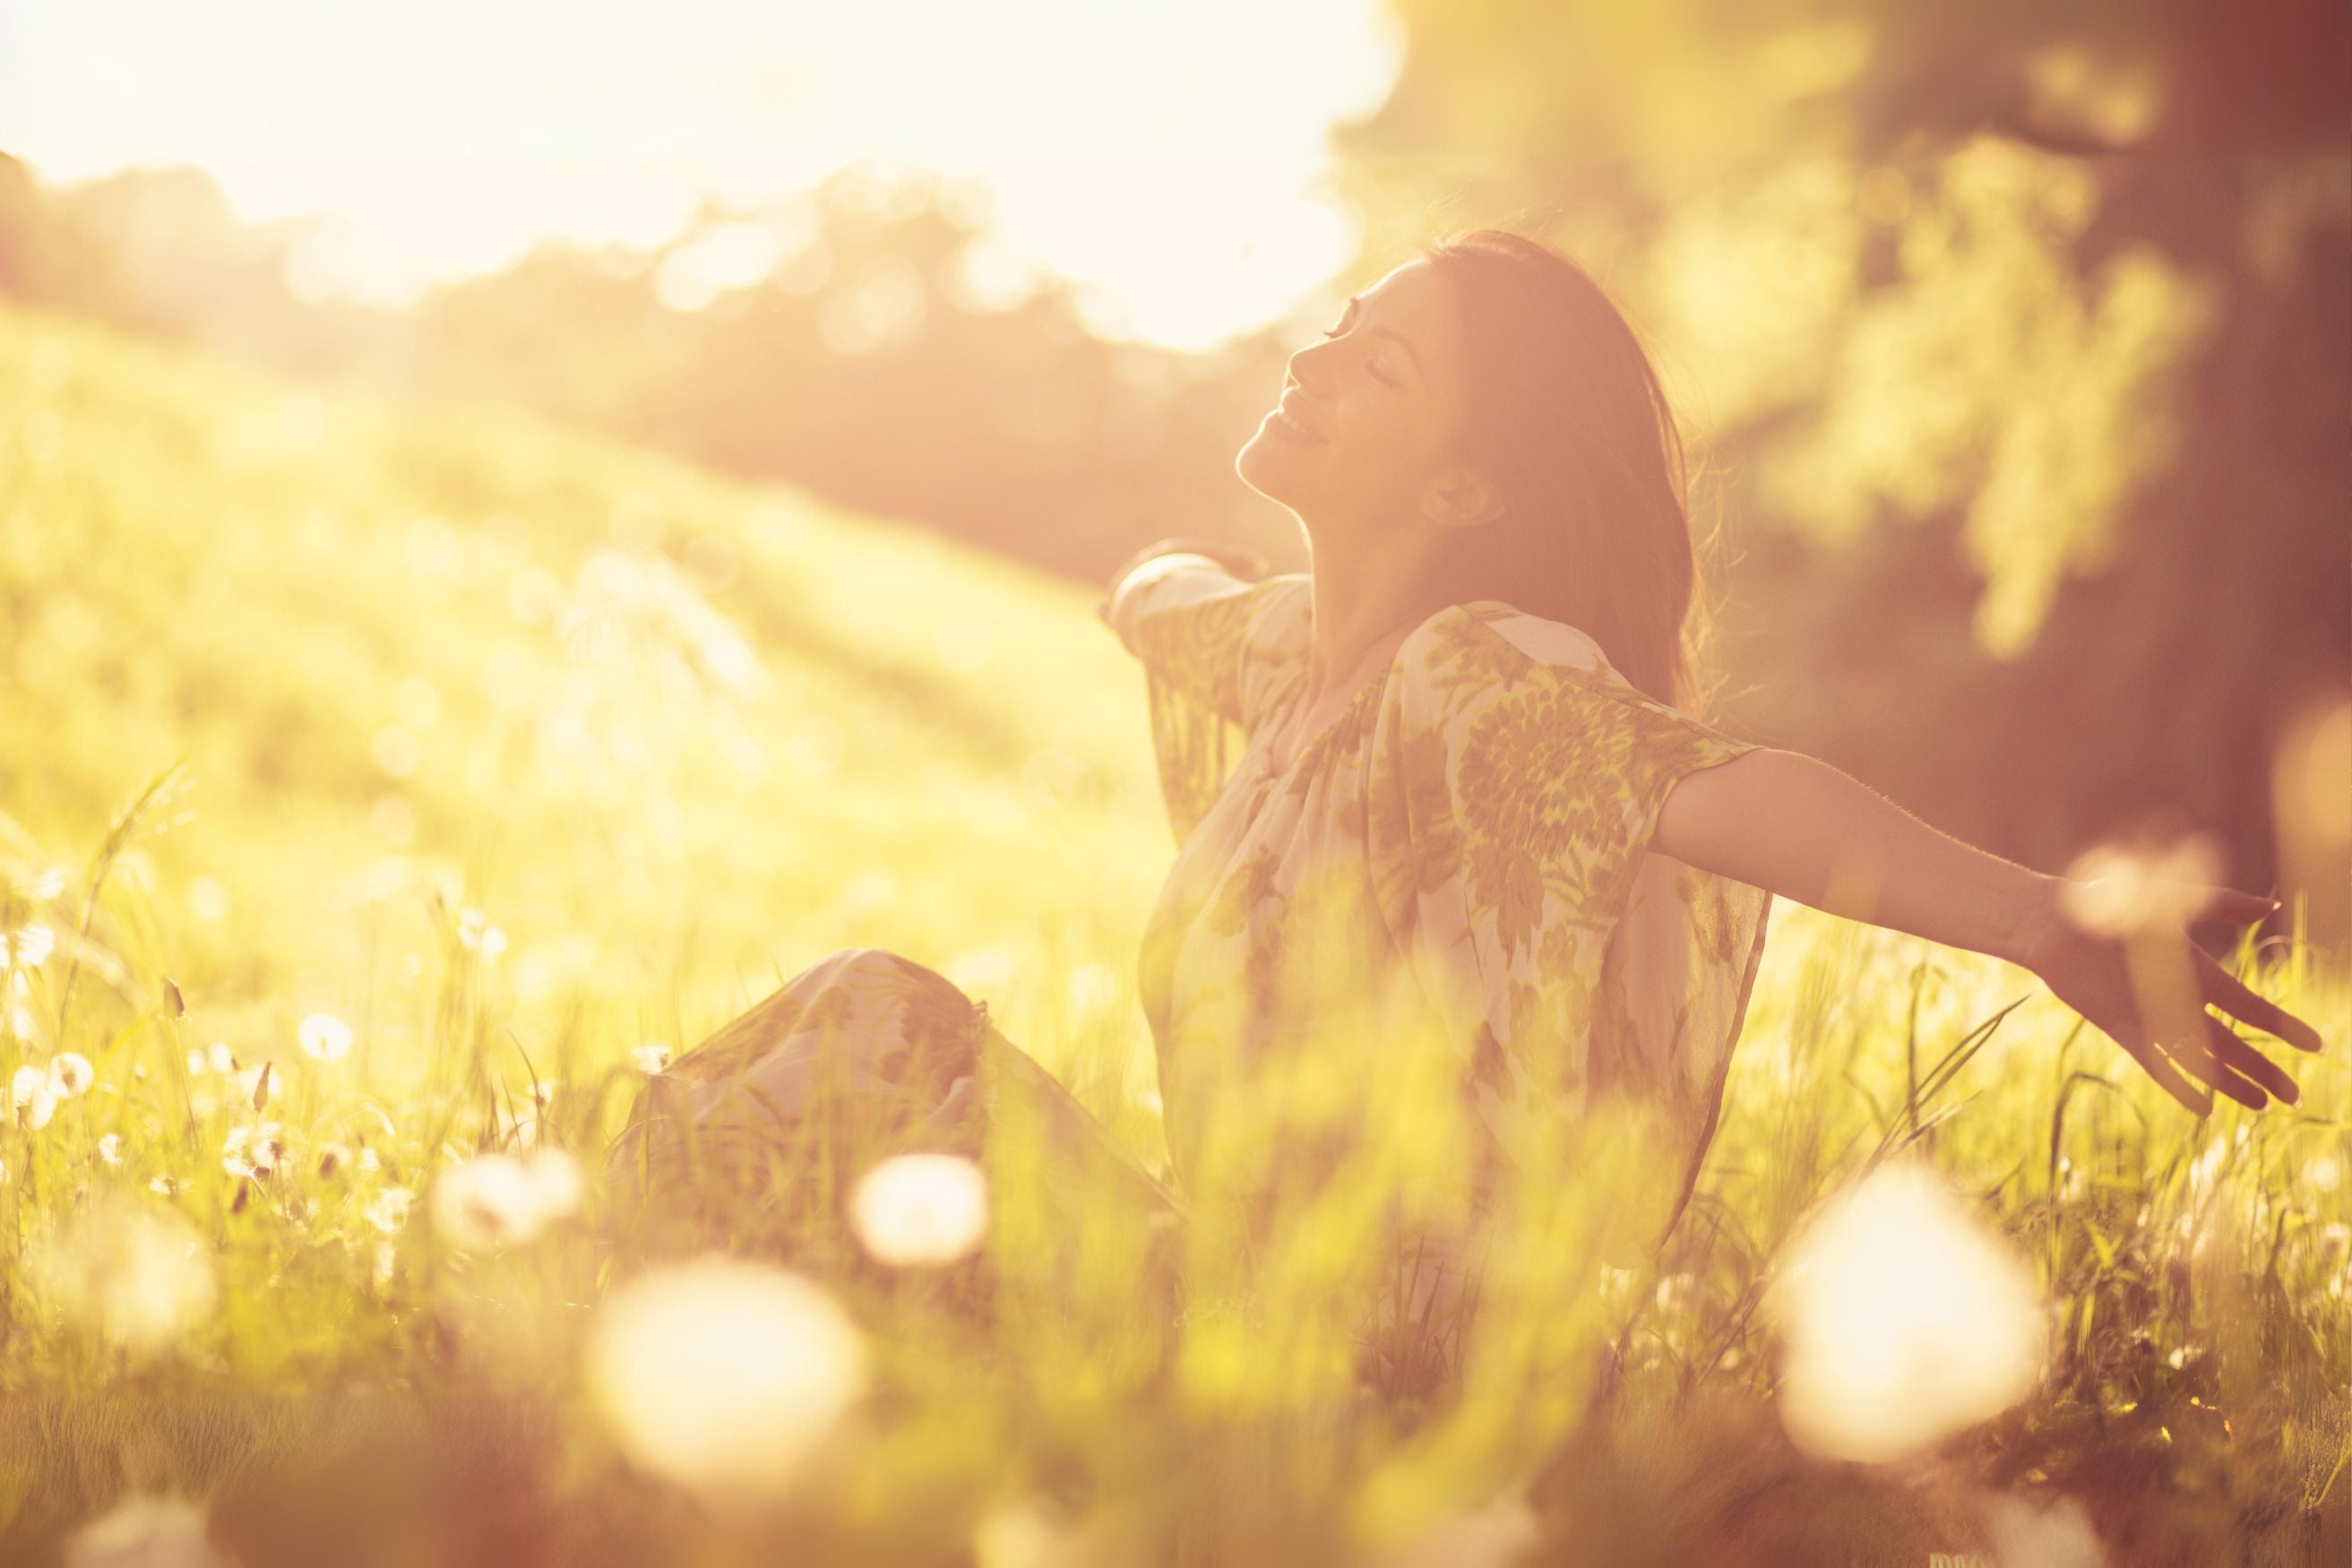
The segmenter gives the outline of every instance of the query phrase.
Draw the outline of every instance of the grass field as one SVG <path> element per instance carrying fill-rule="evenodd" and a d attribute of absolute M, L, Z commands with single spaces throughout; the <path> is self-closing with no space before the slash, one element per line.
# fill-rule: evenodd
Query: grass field
<path fill-rule="evenodd" d="M 5 1274 L 0 1560 L 107 1562 L 108 1542 L 146 1537 L 184 1563 L 1929 1563 L 2344 1562 L 2352 1346 L 2346 981 L 2286 936 L 2232 965 L 2327 1036 L 2320 1058 L 2273 1047 L 2305 1089 L 2299 1108 L 2191 1119 L 2020 969 L 1781 904 L 1698 1198 L 1656 1268 L 1592 1272 L 1590 1290 L 1546 1293 L 1544 1268 L 1499 1295 L 1457 1386 L 1355 1395 L 1306 1300 L 1209 1296 L 1165 1337 L 1132 1323 L 1117 1247 L 1062 1252 L 1055 1217 L 992 1212 L 1007 1257 L 984 1328 L 967 1313 L 971 1271 L 845 1258 L 624 1279 L 612 1264 L 601 1159 L 652 1062 L 692 1045 L 806 964 L 841 947 L 891 947 L 954 978 L 1152 1166 L 1165 1165 L 1132 958 L 1171 847 L 1150 765 L 1141 676 L 1090 610 L 1096 595 L 939 541 L 485 408 L 415 409 L 283 384 L 67 321 L 0 309 L 0 1063 L 15 1102 L 0 1147 Z M 1831 1305 L 1773 1290 L 1810 1216 L 1874 1167 L 1884 1201 L 1851 1226 Z M 1557 1196 L 1570 1242 L 1608 1201 L 1606 1187 Z M 1604 1343 L 1620 1368 L 1605 1405 L 1586 1381 Z M 1896 1177 L 1937 1171 L 1958 1204 Z"/>

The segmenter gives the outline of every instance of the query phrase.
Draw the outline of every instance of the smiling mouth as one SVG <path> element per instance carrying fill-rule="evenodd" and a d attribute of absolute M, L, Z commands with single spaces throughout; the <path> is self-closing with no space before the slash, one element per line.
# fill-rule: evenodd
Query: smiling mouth
<path fill-rule="evenodd" d="M 1315 444 L 1322 444 L 1324 439 L 1294 419 L 1278 406 L 1269 412 L 1269 420 L 1279 428 L 1301 441 Z"/>

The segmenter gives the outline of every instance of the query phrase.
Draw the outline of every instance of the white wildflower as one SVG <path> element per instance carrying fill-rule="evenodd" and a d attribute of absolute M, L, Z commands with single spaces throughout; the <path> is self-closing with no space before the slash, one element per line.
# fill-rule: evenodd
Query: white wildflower
<path fill-rule="evenodd" d="M 327 1062 L 339 1061 L 352 1050 L 353 1035 L 350 1026 L 331 1015 L 320 1013 L 304 1016 L 298 1028 L 298 1037 L 301 1049 L 313 1059 Z"/>
<path fill-rule="evenodd" d="M 28 1064 L 19 1068 L 12 1078 L 12 1102 L 24 1124 L 29 1129 L 37 1130 L 47 1125 L 54 1114 L 57 1100 L 51 1073 Z"/>
<path fill-rule="evenodd" d="M 211 1258 L 196 1232 L 174 1211 L 128 1199 L 114 1199 L 74 1212 L 37 1250 L 35 1269 L 44 1288 L 67 1313 L 114 1343 L 135 1352 L 157 1349 L 211 1311 L 218 1295 Z"/>
<path fill-rule="evenodd" d="M 494 960 L 507 948 L 507 936 L 499 928 L 489 924 L 482 910 L 468 906 L 460 911 L 458 931 L 461 943 L 468 949 L 478 952 L 487 960 Z"/>
<path fill-rule="evenodd" d="M 39 967 L 55 949 L 55 933 L 48 926 L 32 922 L 13 931 L 0 931 L 0 969 L 20 968 L 28 970 Z"/>
<path fill-rule="evenodd" d="M 587 1385 L 624 1448 L 645 1468 L 684 1484 L 719 1494 L 773 1493 L 787 1489 L 868 1382 L 869 1359 L 857 1328 L 829 1293 L 810 1279 L 772 1267 L 715 1256 L 635 1278 L 613 1291 L 597 1316 L 587 1352 Z"/>
<path fill-rule="evenodd" d="M 2041 1370 L 2048 1332 L 2042 1304 L 2031 1272 L 1931 1171 L 1906 1163 L 1881 1169 L 1812 1219 L 1794 1243 L 1771 1302 L 1788 1345 L 1781 1398 L 1784 1425 L 1801 1446 L 1836 1458 L 1876 1462 L 1903 1458 L 2009 1407 L 2031 1390 Z"/>
<path fill-rule="evenodd" d="M 281 1124 L 274 1121 L 242 1123 L 228 1130 L 223 1141 L 223 1167 L 232 1175 L 268 1178 L 285 1164 L 289 1152 L 289 1142 Z"/>
<path fill-rule="evenodd" d="M 387 1236 L 397 1234 L 406 1224 L 413 1203 L 413 1194 L 406 1188 L 391 1186 L 383 1189 L 363 1212 L 368 1223 Z"/>
<path fill-rule="evenodd" d="M 49 1069 L 51 1090 L 60 1099 L 75 1097 L 88 1090 L 95 1079 L 94 1069 L 87 1058 L 74 1051 L 60 1052 L 52 1059 Z"/>
<path fill-rule="evenodd" d="M 905 1153 L 885 1159 L 865 1173 L 853 1191 L 851 1211 L 853 1226 L 862 1244 L 877 1261 L 895 1266 L 941 1265 L 963 1258 L 978 1248 L 988 1223 L 987 1185 L 984 1172 L 968 1157 L 949 1153 Z"/>
<path fill-rule="evenodd" d="M 560 1150 L 538 1151 L 526 1161 L 500 1153 L 481 1154 L 446 1171 L 435 1184 L 432 1199 L 436 1232 L 462 1251 L 529 1242 L 550 1223 L 577 1210 L 583 1184 L 576 1162 Z"/>

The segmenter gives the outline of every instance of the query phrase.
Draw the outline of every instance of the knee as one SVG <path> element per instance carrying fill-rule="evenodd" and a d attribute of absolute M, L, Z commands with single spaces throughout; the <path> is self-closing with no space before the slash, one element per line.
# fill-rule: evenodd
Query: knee
<path fill-rule="evenodd" d="M 922 966 L 887 948 L 870 946 L 839 948 L 809 966 L 803 973 L 828 980 L 893 980 L 901 982 L 924 970 Z"/>
<path fill-rule="evenodd" d="M 958 1004 L 968 1009 L 975 1005 L 957 984 L 935 969 L 888 948 L 869 946 L 838 949 L 807 967 L 792 984 L 796 986 L 849 985 L 868 993 L 923 999 L 929 1005 Z"/>

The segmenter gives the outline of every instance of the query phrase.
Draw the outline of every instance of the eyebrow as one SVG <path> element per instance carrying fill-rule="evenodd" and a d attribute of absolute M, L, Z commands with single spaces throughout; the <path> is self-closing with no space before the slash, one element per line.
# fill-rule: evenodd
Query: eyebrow
<path fill-rule="evenodd" d="M 1389 337 L 1399 343 L 1412 359 L 1417 371 L 1424 369 L 1412 342 L 1394 328 L 1384 326 L 1365 328 L 1371 335 Z M 1360 309 L 1360 296 L 1350 295 L 1343 305 L 1343 312 L 1349 309 Z"/>

